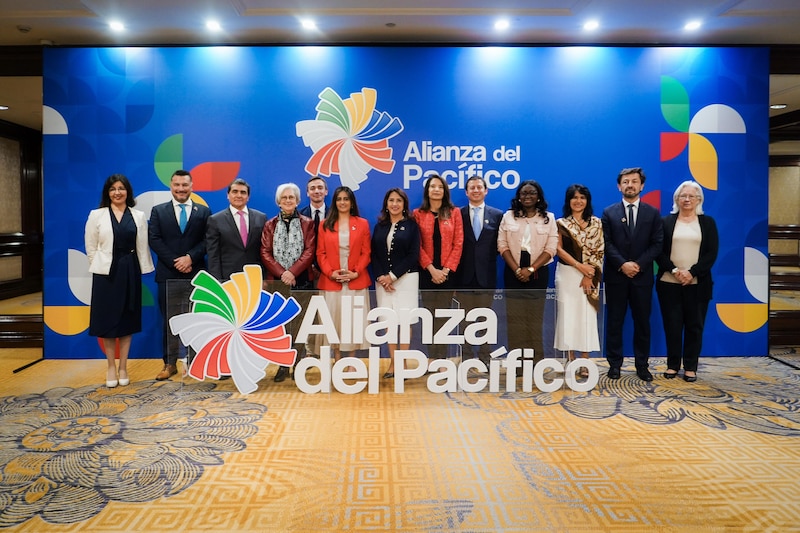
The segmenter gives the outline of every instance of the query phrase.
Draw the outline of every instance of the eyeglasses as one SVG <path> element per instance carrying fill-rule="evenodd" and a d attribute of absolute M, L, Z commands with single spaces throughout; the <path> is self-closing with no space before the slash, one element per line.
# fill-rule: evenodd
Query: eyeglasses
<path fill-rule="evenodd" d="M 519 194 L 520 197 L 527 196 L 538 196 L 538 192 L 536 191 L 521 191 Z"/>
<path fill-rule="evenodd" d="M 698 196 L 694 195 L 688 195 L 684 194 L 677 197 L 681 200 L 693 200 L 699 198 Z"/>

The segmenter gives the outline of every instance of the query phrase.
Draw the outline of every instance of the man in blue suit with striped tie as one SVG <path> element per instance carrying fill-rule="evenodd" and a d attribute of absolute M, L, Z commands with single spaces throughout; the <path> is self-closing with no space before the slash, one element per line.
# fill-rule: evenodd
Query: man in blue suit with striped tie
<path fill-rule="evenodd" d="M 476 175 L 468 179 L 465 186 L 469 204 L 460 209 L 464 234 L 462 253 L 457 274 L 457 291 L 456 298 L 467 312 L 471 309 L 481 307 L 492 307 L 494 293 L 497 286 L 497 266 L 498 250 L 497 243 L 499 227 L 503 215 L 502 211 L 486 204 L 485 199 L 488 192 L 487 184 L 482 176 Z M 488 365 L 491 351 L 494 347 L 482 344 L 478 349 L 478 358 Z M 465 343 L 462 349 L 464 358 L 473 357 L 473 347 Z"/>

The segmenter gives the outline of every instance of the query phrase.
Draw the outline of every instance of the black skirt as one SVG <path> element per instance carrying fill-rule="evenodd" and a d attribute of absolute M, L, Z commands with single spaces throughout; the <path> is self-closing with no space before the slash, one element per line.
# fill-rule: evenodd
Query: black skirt
<path fill-rule="evenodd" d="M 142 299 L 141 272 L 136 251 L 136 241 L 137 229 L 130 210 L 126 210 L 122 219 L 119 223 L 109 209 L 114 235 L 114 244 L 112 265 L 108 275 L 93 274 L 90 317 L 89 335 L 104 338 L 114 338 L 123 337 L 141 331 L 141 305 Z"/>

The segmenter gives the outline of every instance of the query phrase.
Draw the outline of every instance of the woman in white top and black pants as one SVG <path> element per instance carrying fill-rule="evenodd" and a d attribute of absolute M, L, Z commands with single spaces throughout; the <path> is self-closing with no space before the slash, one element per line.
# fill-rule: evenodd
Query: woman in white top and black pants
<path fill-rule="evenodd" d="M 712 282 L 711 269 L 717 257 L 719 244 L 717 228 L 714 220 L 703 213 L 703 189 L 694 181 L 684 181 L 674 192 L 672 213 L 664 218 L 664 240 L 663 251 L 657 258 L 659 269 L 656 286 L 665 332 L 667 351 L 667 369 L 663 377 L 670 379 L 677 377 L 682 362 L 684 369 L 684 381 L 693 382 L 697 380 L 697 370 L 705 319 L 709 303 L 712 297 Z"/>

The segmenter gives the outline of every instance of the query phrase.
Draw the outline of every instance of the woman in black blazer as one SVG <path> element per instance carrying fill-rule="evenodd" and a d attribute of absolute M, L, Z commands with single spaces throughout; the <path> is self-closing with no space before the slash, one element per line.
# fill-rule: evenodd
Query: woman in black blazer
<path fill-rule="evenodd" d="M 659 272 L 656 287 L 665 331 L 667 351 L 667 369 L 663 376 L 669 380 L 677 376 L 682 362 L 684 369 L 684 381 L 696 382 L 699 355 L 701 350 L 704 323 L 709 303 L 712 297 L 712 282 L 711 269 L 717 257 L 719 245 L 718 233 L 714 219 L 704 214 L 702 206 L 704 200 L 703 189 L 695 181 L 685 181 L 678 186 L 673 195 L 674 204 L 671 214 L 664 218 L 664 243 L 662 252 L 657 258 Z"/>
<path fill-rule="evenodd" d="M 378 221 L 373 232 L 371 243 L 371 260 L 373 275 L 376 285 L 376 295 L 378 307 L 386 307 L 397 311 L 413 309 L 419 307 L 419 272 L 420 234 L 418 226 L 414 219 L 409 216 L 409 201 L 405 192 L 397 187 L 386 192 Z M 389 345 L 390 364 L 383 378 L 394 377 L 394 359 L 395 345 Z M 400 344 L 400 349 L 408 349 L 408 344 Z"/>

